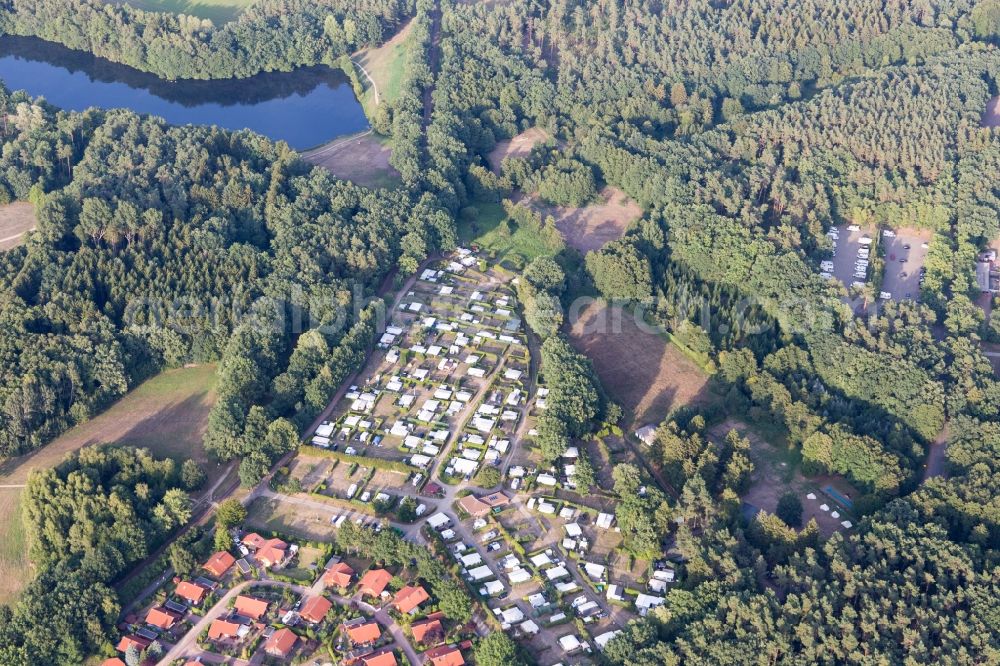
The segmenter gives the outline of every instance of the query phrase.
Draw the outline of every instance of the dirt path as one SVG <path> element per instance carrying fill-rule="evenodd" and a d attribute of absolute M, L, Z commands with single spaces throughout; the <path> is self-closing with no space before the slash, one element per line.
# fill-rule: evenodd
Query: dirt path
<path fill-rule="evenodd" d="M 941 431 L 932 443 L 930 444 L 924 473 L 923 482 L 933 477 L 946 476 L 946 458 L 945 454 L 949 437 L 949 424 L 946 422 Z"/>

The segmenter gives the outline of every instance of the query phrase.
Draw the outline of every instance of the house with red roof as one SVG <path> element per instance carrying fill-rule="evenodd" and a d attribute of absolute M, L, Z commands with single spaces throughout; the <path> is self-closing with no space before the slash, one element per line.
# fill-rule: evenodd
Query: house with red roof
<path fill-rule="evenodd" d="M 266 541 L 266 539 L 257 533 L 253 532 L 245 535 L 240 542 L 252 551 L 258 550 Z"/>
<path fill-rule="evenodd" d="M 222 619 L 216 619 L 211 624 L 208 631 L 208 637 L 213 640 L 228 639 L 238 638 L 241 625 L 237 623 Z"/>
<path fill-rule="evenodd" d="M 229 553 L 225 551 L 219 551 L 211 556 L 207 562 L 202 567 L 217 578 L 223 577 L 233 565 L 236 559 Z"/>
<path fill-rule="evenodd" d="M 254 556 L 257 561 L 265 567 L 271 568 L 283 563 L 288 555 L 288 544 L 280 539 L 274 538 L 266 541 L 258 548 Z"/>
<path fill-rule="evenodd" d="M 417 585 L 415 586 L 407 586 L 401 589 L 396 595 L 393 604 L 400 613 L 405 614 L 414 612 L 419 606 L 422 603 L 430 598 L 429 593 L 421 586 Z"/>
<path fill-rule="evenodd" d="M 490 511 L 490 506 L 480 500 L 472 495 L 468 495 L 457 500 L 459 507 L 469 515 L 474 518 L 485 517 Z"/>
<path fill-rule="evenodd" d="M 387 647 L 367 655 L 361 659 L 363 666 L 397 666 L 397 661 L 391 647 Z"/>
<path fill-rule="evenodd" d="M 181 618 L 180 614 L 161 607 L 153 607 L 148 612 L 145 618 L 145 623 L 162 630 L 168 630 L 173 627 L 176 622 Z"/>
<path fill-rule="evenodd" d="M 376 597 L 380 596 L 392 579 L 392 575 L 384 569 L 373 569 L 366 572 L 360 580 L 358 589 L 364 595 L 372 596 Z"/>
<path fill-rule="evenodd" d="M 434 666 L 464 666 L 465 662 L 460 650 L 456 647 L 452 646 L 441 646 L 426 651 L 424 654 L 425 658 L 425 664 L 428 663 Z"/>
<path fill-rule="evenodd" d="M 267 601 L 247 596 L 241 595 L 236 598 L 234 605 L 235 610 L 241 615 L 250 618 L 254 620 L 258 620 L 266 614 L 269 605 Z"/>
<path fill-rule="evenodd" d="M 343 626 L 353 646 L 358 646 L 367 645 L 376 642 L 381 636 L 381 630 L 378 624 L 373 621 L 364 621 L 362 617 L 357 619 L 361 622 L 355 621 L 343 624 Z"/>
<path fill-rule="evenodd" d="M 149 639 L 136 635 L 127 635 L 122 637 L 116 646 L 116 650 L 123 653 L 126 653 L 130 647 L 134 647 L 138 652 L 141 652 L 147 648 L 148 648 L 151 643 Z"/>
<path fill-rule="evenodd" d="M 314 597 L 304 604 L 300 612 L 300 617 L 308 622 L 315 624 L 323 621 L 333 605 L 333 604 L 323 596 Z"/>
<path fill-rule="evenodd" d="M 428 619 L 417 622 L 411 625 L 411 629 L 414 640 L 419 643 L 430 644 L 437 642 L 444 637 L 444 628 L 440 620 L 436 618 L 432 619 Z"/>
<path fill-rule="evenodd" d="M 324 585 L 344 588 L 349 586 L 355 571 L 350 566 L 343 562 L 339 562 L 328 569 L 323 576 Z"/>
<path fill-rule="evenodd" d="M 287 658 L 293 650 L 298 640 L 298 636 L 288 628 L 283 628 L 274 632 L 265 642 L 264 649 L 268 655 L 281 658 Z"/>
<path fill-rule="evenodd" d="M 175 590 L 175 594 L 182 599 L 192 605 L 198 606 L 201 603 L 208 591 L 205 587 L 188 581 L 181 581 L 177 586 Z"/>
<path fill-rule="evenodd" d="M 101 662 L 101 666 L 126 666 L 125 662 L 120 659 L 116 657 L 114 658 L 110 658 L 105 660 Z"/>

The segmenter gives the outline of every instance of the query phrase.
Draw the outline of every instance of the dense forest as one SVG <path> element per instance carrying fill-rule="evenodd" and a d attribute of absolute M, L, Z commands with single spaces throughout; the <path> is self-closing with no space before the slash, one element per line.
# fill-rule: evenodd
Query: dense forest
<path fill-rule="evenodd" d="M 0 3 L 0 34 L 35 36 L 170 79 L 206 79 L 245 78 L 264 71 L 287 71 L 300 66 L 337 63 L 339 57 L 365 46 L 380 44 L 394 33 L 413 12 L 413 0 L 263 0 L 254 3 L 235 20 L 218 27 L 206 19 L 163 12 L 140 11 L 127 4 L 109 3 L 99 0 L 5 0 Z"/>
<path fill-rule="evenodd" d="M 204 477 L 193 476 L 172 460 L 156 460 L 145 449 L 89 447 L 76 452 L 55 468 L 32 472 L 22 499 L 26 528 L 32 535 L 31 555 L 38 572 L 13 608 L 0 607 L 0 664 L 81 664 L 91 654 L 105 652 L 118 621 L 119 601 L 109 583 L 155 549 L 176 528 L 187 523 L 191 515 L 187 479 Z"/>

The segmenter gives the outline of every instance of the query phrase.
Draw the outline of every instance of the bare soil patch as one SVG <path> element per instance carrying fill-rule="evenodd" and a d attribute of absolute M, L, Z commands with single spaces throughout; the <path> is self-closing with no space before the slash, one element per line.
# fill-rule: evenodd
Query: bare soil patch
<path fill-rule="evenodd" d="M 15 202 L 0 206 L 0 251 L 5 251 L 21 245 L 24 241 L 26 232 L 35 228 L 36 224 L 36 219 L 33 205 L 28 202 Z"/>
<path fill-rule="evenodd" d="M 326 512 L 311 507 L 283 502 L 279 500 L 260 497 L 254 500 L 248 508 L 247 524 L 254 528 L 273 531 L 308 540 L 325 541 L 332 539 L 336 531 L 330 523 L 331 512 Z M 331 506 L 331 511 L 337 508 Z"/>
<path fill-rule="evenodd" d="M 209 412 L 215 399 L 216 368 L 213 363 L 200 366 L 168 370 L 142 383 L 100 415 L 75 427 L 47 445 L 31 453 L 4 461 L 0 466 L 0 484 L 24 484 L 32 469 L 50 467 L 57 464 L 69 453 L 91 444 L 114 443 L 150 448 L 156 455 L 180 460 L 191 458 L 199 462 L 213 480 L 224 471 L 224 466 L 209 463 L 202 444 Z"/>
<path fill-rule="evenodd" d="M 640 326 L 630 312 L 610 307 L 603 301 L 597 301 L 585 307 L 571 323 L 570 338 L 573 346 L 592 360 L 603 386 L 612 398 L 631 413 L 636 423 L 660 423 L 672 409 L 685 405 L 706 403 L 716 398 L 708 389 L 709 376 L 693 361 L 686 356 L 660 332 Z"/>
<path fill-rule="evenodd" d="M 987 104 L 981 123 L 983 127 L 1000 127 L 1000 95 L 991 99 Z"/>
<path fill-rule="evenodd" d="M 303 154 L 303 158 L 312 164 L 325 168 L 338 178 L 366 187 L 396 187 L 400 182 L 400 173 L 389 164 L 391 150 L 388 140 L 370 132 L 369 133 L 335 140 L 329 144 Z"/>
<path fill-rule="evenodd" d="M 527 157 L 535 145 L 542 143 L 551 138 L 546 131 L 536 127 L 524 131 L 510 139 L 499 141 L 494 148 L 487 156 L 487 160 L 491 169 L 494 173 L 499 174 L 501 170 L 502 161 L 507 158 L 520 158 Z"/>
<path fill-rule="evenodd" d="M 544 217 L 552 216 L 558 229 L 568 245 L 583 253 L 600 249 L 608 242 L 621 238 L 630 223 L 642 216 L 642 209 L 618 188 L 607 186 L 599 193 L 601 203 L 580 207 L 563 207 L 548 205 L 531 196 L 529 204 Z"/>

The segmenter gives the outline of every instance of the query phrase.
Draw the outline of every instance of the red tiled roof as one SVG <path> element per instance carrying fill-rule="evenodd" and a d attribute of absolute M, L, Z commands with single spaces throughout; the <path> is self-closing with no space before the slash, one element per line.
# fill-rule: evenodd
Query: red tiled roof
<path fill-rule="evenodd" d="M 177 586 L 175 592 L 177 596 L 193 604 L 197 604 L 201 602 L 207 592 L 205 588 L 192 582 L 182 581 Z"/>
<path fill-rule="evenodd" d="M 321 622 L 332 607 L 332 603 L 324 597 L 320 596 L 311 599 L 304 604 L 300 612 L 300 616 L 307 621 L 314 623 Z"/>
<path fill-rule="evenodd" d="M 257 599 L 252 597 L 240 595 L 236 598 L 234 607 L 239 614 L 257 620 L 267 613 L 268 601 Z"/>
<path fill-rule="evenodd" d="M 235 562 L 235 558 L 226 551 L 221 551 L 212 555 L 206 563 L 203 568 L 216 577 L 222 577 L 232 566 Z"/>
<path fill-rule="evenodd" d="M 264 647 L 265 652 L 274 656 L 287 657 L 294 647 L 299 637 L 288 628 L 283 628 L 273 633 L 266 641 Z"/>
<path fill-rule="evenodd" d="M 443 636 L 444 632 L 442 623 L 437 619 L 427 620 L 415 623 L 411 626 L 412 634 L 415 641 L 421 643 L 429 643 L 439 636 Z"/>
<path fill-rule="evenodd" d="M 242 543 L 248 547 L 255 550 L 261 547 L 266 541 L 262 536 L 255 532 L 245 535 L 242 539 Z"/>
<path fill-rule="evenodd" d="M 125 653 L 130 646 L 134 645 L 138 651 L 144 650 L 150 645 L 151 641 L 140 636 L 134 635 L 128 635 L 121 638 L 116 647 L 119 652 Z"/>
<path fill-rule="evenodd" d="M 429 596 L 422 586 L 408 586 L 401 589 L 396 595 L 393 603 L 400 613 L 408 613 L 417 608 L 420 604 L 429 599 Z"/>
<path fill-rule="evenodd" d="M 150 609 L 145 618 L 146 623 L 161 629 L 170 629 L 176 623 L 179 618 L 178 614 L 168 610 L 156 607 Z"/>
<path fill-rule="evenodd" d="M 368 622 L 347 628 L 347 633 L 353 645 L 362 645 L 377 641 L 381 636 L 381 631 L 379 625 L 375 622 Z"/>
<path fill-rule="evenodd" d="M 340 587 L 348 587 L 355 571 L 345 563 L 341 562 L 334 565 L 325 572 L 323 579 L 325 584 L 330 585 L 334 585 Z"/>
<path fill-rule="evenodd" d="M 501 492 L 497 492 L 485 496 L 481 498 L 481 501 L 491 507 L 505 506 L 510 503 L 510 498 Z"/>
<path fill-rule="evenodd" d="M 463 656 L 458 648 L 451 646 L 442 646 L 428 650 L 424 653 L 426 660 L 431 662 L 435 666 L 462 666 L 465 664 Z"/>
<path fill-rule="evenodd" d="M 390 648 L 387 648 L 366 656 L 361 659 L 364 666 L 396 666 L 398 662 L 397 661 L 394 654 Z"/>
<path fill-rule="evenodd" d="M 208 635 L 210 639 L 231 638 L 236 637 L 239 629 L 240 625 L 236 623 L 221 619 L 215 619 L 209 627 Z"/>
<path fill-rule="evenodd" d="M 384 569 L 374 569 L 366 572 L 362 577 L 359 584 L 359 592 L 373 596 L 380 596 L 392 578 L 392 575 Z"/>
<path fill-rule="evenodd" d="M 120 659 L 116 657 L 115 658 L 111 658 L 104 660 L 106 661 L 101 662 L 101 666 L 126 666 L 125 662 Z"/>
<path fill-rule="evenodd" d="M 255 558 L 262 564 L 266 566 L 273 566 L 283 561 L 286 556 L 286 550 L 287 544 L 280 540 L 272 540 L 265 543 L 255 554 Z M 275 541 L 279 543 L 271 543 Z"/>

